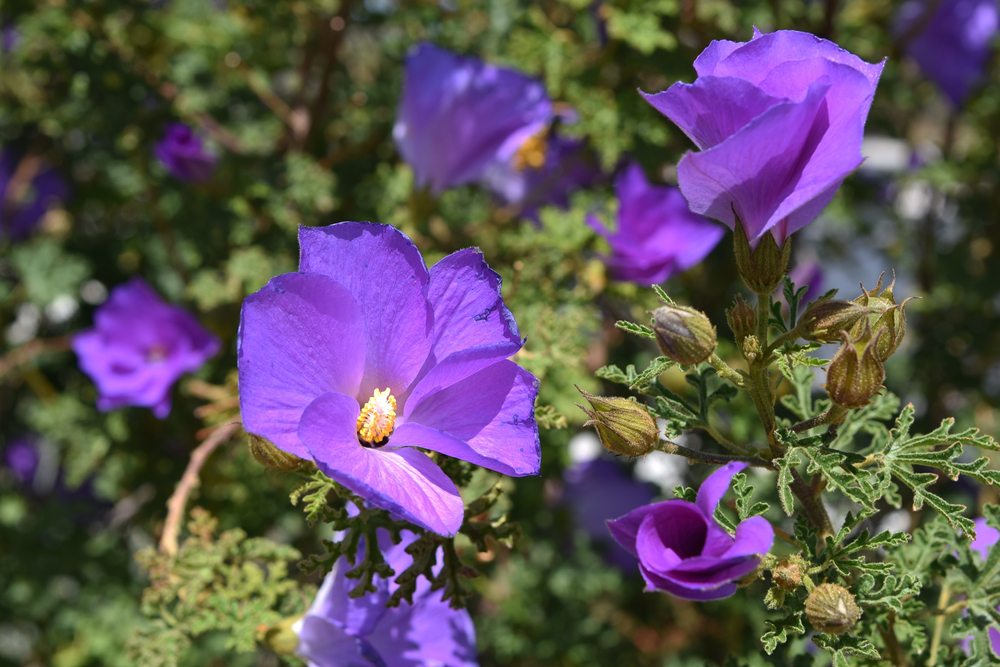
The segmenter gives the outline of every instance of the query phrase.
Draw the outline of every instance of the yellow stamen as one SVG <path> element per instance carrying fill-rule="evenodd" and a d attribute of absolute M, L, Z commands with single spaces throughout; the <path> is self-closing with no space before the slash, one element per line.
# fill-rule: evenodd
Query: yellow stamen
<path fill-rule="evenodd" d="M 389 394 L 391 389 L 387 388 L 382 392 L 375 388 L 374 394 L 362 408 L 357 421 L 358 438 L 362 441 L 369 444 L 377 443 L 388 437 L 394 429 L 395 411 L 397 404 L 395 397 Z"/>
<path fill-rule="evenodd" d="M 548 129 L 543 130 L 525 140 L 515 153 L 513 157 L 513 165 L 516 170 L 523 171 L 528 168 L 537 169 L 541 168 L 545 163 L 547 152 L 547 139 Z"/>

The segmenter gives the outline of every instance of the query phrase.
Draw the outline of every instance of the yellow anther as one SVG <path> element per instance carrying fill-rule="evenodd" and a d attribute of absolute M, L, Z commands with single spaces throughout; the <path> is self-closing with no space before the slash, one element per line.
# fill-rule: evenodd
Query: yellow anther
<path fill-rule="evenodd" d="M 537 169 L 541 168 L 545 163 L 547 151 L 547 128 L 525 140 L 515 153 L 512 161 L 514 168 L 519 171 L 523 171 L 528 168 Z"/>
<path fill-rule="evenodd" d="M 394 396 L 390 395 L 390 389 L 388 388 L 382 392 L 375 388 L 374 394 L 362 408 L 357 421 L 357 429 L 359 440 L 369 444 L 375 444 L 387 438 L 392 432 L 394 427 L 397 402 Z"/>

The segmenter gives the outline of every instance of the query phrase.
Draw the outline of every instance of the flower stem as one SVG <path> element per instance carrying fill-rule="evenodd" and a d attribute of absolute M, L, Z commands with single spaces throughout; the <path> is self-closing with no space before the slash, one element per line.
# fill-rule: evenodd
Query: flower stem
<path fill-rule="evenodd" d="M 714 352 L 713 352 L 707 361 L 717 371 L 719 376 L 731 382 L 739 388 L 745 388 L 745 380 L 744 375 L 730 366 Z"/>
<path fill-rule="evenodd" d="M 815 495 L 810 485 L 806 483 L 798 471 L 792 468 L 792 481 L 790 488 L 802 504 L 808 518 L 819 530 L 819 539 L 834 535 L 829 516 L 820 498 Z"/>
<path fill-rule="evenodd" d="M 946 615 L 942 613 L 935 620 L 935 625 L 929 652 L 928 667 L 933 667 L 937 662 L 937 658 L 940 647 Z M 950 587 L 947 581 L 945 581 L 941 590 L 937 607 L 941 610 L 946 610 L 950 597 Z"/>
<path fill-rule="evenodd" d="M 825 424 L 833 424 L 839 422 L 847 414 L 848 410 L 834 403 L 829 409 L 813 418 L 795 424 L 791 428 L 792 432 L 800 433 Z"/>
<path fill-rule="evenodd" d="M 693 462 L 717 465 L 723 465 L 733 462 L 744 462 L 752 466 L 773 469 L 772 465 L 768 462 L 755 456 L 740 456 L 717 454 L 690 449 L 669 440 L 662 440 L 657 444 L 657 449 L 665 453 L 684 457 Z"/>

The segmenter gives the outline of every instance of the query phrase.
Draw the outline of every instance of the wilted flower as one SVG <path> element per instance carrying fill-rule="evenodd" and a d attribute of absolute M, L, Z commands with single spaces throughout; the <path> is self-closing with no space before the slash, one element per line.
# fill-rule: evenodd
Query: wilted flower
<path fill-rule="evenodd" d="M 985 69 L 991 53 L 994 38 L 1000 29 L 1000 11 L 995 0 L 917 0 L 905 3 L 899 10 L 895 32 L 905 40 L 905 53 L 916 61 L 927 77 L 934 81 L 956 107 L 960 107 L 970 93 L 985 77 Z"/>
<path fill-rule="evenodd" d="M 73 336 L 72 347 L 78 356 L 80 368 L 93 380 L 98 390 L 97 406 L 102 412 L 128 405 L 150 407 L 158 418 L 165 418 L 169 414 L 171 406 L 170 388 L 182 374 L 196 370 L 219 350 L 220 342 L 189 313 L 180 307 L 164 303 L 157 294 L 142 278 L 137 277 L 112 290 L 110 297 L 94 314 L 95 327 Z"/>
<path fill-rule="evenodd" d="M 659 439 L 659 429 L 645 405 L 628 398 L 595 396 L 577 388 L 585 399 L 591 404 L 592 410 L 588 410 L 581 405 L 577 404 L 591 419 L 583 425 L 593 425 L 604 447 L 611 452 L 633 458 L 646 455 L 653 450 Z"/>
<path fill-rule="evenodd" d="M 679 364 L 697 364 L 708 359 L 718 346 L 715 328 L 705 314 L 692 308 L 667 304 L 652 311 L 652 326 L 658 346 L 664 355 Z"/>
<path fill-rule="evenodd" d="M 412 605 L 403 600 L 398 607 L 386 608 L 386 602 L 399 586 L 394 582 L 375 575 L 373 582 L 378 591 L 357 599 L 349 598 L 349 591 L 359 583 L 345 576 L 350 566 L 342 556 L 328 575 L 308 612 L 292 627 L 298 636 L 297 654 L 306 660 L 311 667 L 416 667 L 426 665 L 446 667 L 477 667 L 475 629 L 468 611 L 452 609 L 441 597 L 441 591 L 430 591 L 430 582 L 421 577 L 417 582 Z M 392 545 L 385 530 L 379 530 L 379 542 L 385 560 L 398 577 L 413 561 L 404 549 L 418 537 L 405 530 L 400 545 Z M 435 575 L 440 571 L 444 552 L 439 548 Z M 363 545 L 357 557 L 363 558 Z"/>
<path fill-rule="evenodd" d="M 805 602 L 805 613 L 810 622 L 817 631 L 828 634 L 839 635 L 844 633 L 854 626 L 862 613 L 855 600 L 854 596 L 841 585 L 825 583 L 818 586 L 812 590 Z"/>
<path fill-rule="evenodd" d="M 738 580 L 756 569 L 760 561 L 760 555 L 768 553 L 773 541 L 773 528 L 767 520 L 760 516 L 751 517 L 738 525 L 735 536 L 730 536 L 715 520 L 713 516 L 734 475 L 746 467 L 745 463 L 729 463 L 712 473 L 700 487 L 695 504 L 680 499 L 667 501 L 641 507 L 608 524 L 614 538 L 640 561 L 640 570 L 650 589 L 662 590 L 682 598 L 693 600 L 710 600 L 728 597 L 736 591 Z"/>
<path fill-rule="evenodd" d="M 755 29 L 752 42 L 713 41 L 694 63 L 699 78 L 692 84 L 676 83 L 668 90 L 645 98 L 680 127 L 701 151 L 687 154 L 678 165 L 679 186 L 695 212 L 717 219 L 734 228 L 738 216 L 752 247 L 756 245 L 769 230 L 780 247 L 787 236 L 811 222 L 829 202 L 845 177 L 863 162 L 860 151 L 864 125 L 883 64 L 869 65 L 831 42 L 802 32 L 788 30 L 763 35 Z"/>
<path fill-rule="evenodd" d="M 639 164 L 633 163 L 616 179 L 615 186 L 619 204 L 616 232 L 611 233 L 593 216 L 588 216 L 588 223 L 595 231 L 608 239 L 613 255 L 604 259 L 615 279 L 644 285 L 661 284 L 673 275 L 691 268 L 703 260 L 720 241 L 724 233 L 724 229 L 701 216 L 691 212 L 685 199 L 677 188 L 651 185 Z"/>
<path fill-rule="evenodd" d="M 513 476 L 537 474 L 540 463 L 539 434 L 533 411 L 538 381 L 508 359 L 523 346 L 514 318 L 501 299 L 499 275 L 489 269 L 478 250 L 468 248 L 445 257 L 428 271 L 418 250 L 406 236 L 388 225 L 344 221 L 324 228 L 300 228 L 300 272 L 279 275 L 243 302 L 238 355 L 241 410 L 245 429 L 290 454 L 312 461 L 326 474 L 376 506 L 440 534 L 455 535 L 463 520 L 464 505 L 455 485 L 421 449 L 431 450 Z"/>
<path fill-rule="evenodd" d="M 203 182 L 210 180 L 215 167 L 217 157 L 206 151 L 201 138 L 187 125 L 180 123 L 170 123 L 167 128 L 164 138 L 157 144 L 154 151 L 156 156 L 171 175 L 182 181 Z"/>
<path fill-rule="evenodd" d="M 826 299 L 810 304 L 799 320 L 798 326 L 802 329 L 802 337 L 809 341 L 828 342 L 834 342 L 841 338 L 841 334 L 855 326 L 867 313 L 867 309 L 854 302 L 832 299 Z"/>
<path fill-rule="evenodd" d="M 43 217 L 49 208 L 68 196 L 69 190 L 67 183 L 58 173 L 38 158 L 19 160 L 11 150 L 4 150 L 0 155 L 0 241 L 5 237 L 15 239 L 22 238 L 29 234 Z"/>
<path fill-rule="evenodd" d="M 478 58 L 464 57 L 428 43 L 417 45 L 407 58 L 404 85 L 393 134 L 402 157 L 413 167 L 417 187 L 429 186 L 434 193 L 484 178 L 487 167 L 496 162 L 510 162 L 524 145 L 530 151 L 533 138 L 544 135 L 552 118 L 552 104 L 542 83 L 519 72 L 485 63 Z"/>
<path fill-rule="evenodd" d="M 829 364 L 826 381 L 826 390 L 831 399 L 840 406 L 851 409 L 860 408 L 868 404 L 873 396 L 881 390 L 885 375 L 884 367 L 876 351 L 884 332 L 880 331 L 873 334 L 870 326 L 866 319 L 862 319 L 862 333 L 856 337 L 852 333 L 844 331 L 841 335 L 844 342 Z"/>
<path fill-rule="evenodd" d="M 908 298 L 898 305 L 894 297 L 895 277 L 890 285 L 882 290 L 882 275 L 880 275 L 877 285 L 870 292 L 862 287 L 863 293 L 853 301 L 869 310 L 868 320 L 872 330 L 878 336 L 881 331 L 876 350 L 877 356 L 883 363 L 898 349 L 905 335 L 906 329 L 905 306 L 913 297 Z M 864 323 L 860 322 L 852 328 L 852 334 L 856 337 L 861 336 Z"/>

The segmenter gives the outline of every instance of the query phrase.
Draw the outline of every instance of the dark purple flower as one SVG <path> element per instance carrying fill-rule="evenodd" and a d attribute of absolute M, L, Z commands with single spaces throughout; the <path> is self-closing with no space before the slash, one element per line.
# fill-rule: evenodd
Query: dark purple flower
<path fill-rule="evenodd" d="M 417 187 L 428 186 L 436 194 L 448 188 L 477 181 L 482 178 L 487 167 L 495 161 L 508 162 L 525 142 L 546 130 L 553 117 L 552 104 L 542 83 L 517 71 L 487 64 L 477 58 L 463 57 L 429 43 L 417 45 L 407 58 L 405 81 L 393 133 L 401 155 L 413 167 Z"/>
<path fill-rule="evenodd" d="M 4 150 L 0 155 L 0 240 L 7 236 L 15 239 L 22 238 L 29 234 L 51 206 L 66 198 L 69 192 L 68 184 L 57 172 L 46 165 L 38 157 L 27 163 L 19 159 L 10 150 Z"/>
<path fill-rule="evenodd" d="M 803 32 L 789 31 L 761 34 L 755 29 L 752 42 L 713 41 L 694 63 L 699 78 L 692 84 L 677 83 L 663 93 L 644 95 L 651 104 L 678 125 L 701 151 L 687 153 L 678 166 L 679 184 L 693 211 L 720 220 L 733 230 L 737 214 L 753 246 L 770 230 L 780 246 L 788 235 L 813 221 L 834 196 L 844 178 L 862 163 L 861 146 L 864 124 L 883 65 L 869 65 L 831 42 Z"/>
<path fill-rule="evenodd" d="M 649 485 L 635 480 L 623 466 L 608 458 L 598 458 L 593 460 L 578 463 L 567 469 L 563 475 L 565 486 L 563 501 L 573 514 L 576 526 L 583 529 L 593 542 L 607 542 L 610 548 L 608 554 L 609 560 L 621 569 L 634 571 L 636 561 L 634 557 L 609 538 L 607 522 L 631 510 L 651 502 L 657 492 Z"/>
<path fill-rule="evenodd" d="M 615 279 L 645 285 L 660 284 L 677 273 L 687 270 L 702 261 L 725 235 L 722 227 L 690 211 L 686 200 L 676 187 L 650 185 L 640 165 L 633 163 L 616 180 L 615 187 L 619 202 L 617 229 L 612 235 L 594 216 L 588 216 L 588 223 L 595 231 L 608 239 L 613 254 L 604 260 Z"/>
<path fill-rule="evenodd" d="M 936 9 L 932 9 L 932 3 L 922 0 L 914 0 L 903 5 L 898 14 L 895 33 L 909 38 L 905 46 L 905 53 L 914 59 L 926 75 L 937 84 L 956 107 L 960 107 L 970 93 L 985 78 L 985 68 L 991 54 L 993 40 L 1000 28 L 1000 11 L 995 0 L 944 0 L 936 2 Z M 912 30 L 920 31 L 914 36 L 909 36 Z"/>
<path fill-rule="evenodd" d="M 12 440 L 4 449 L 4 462 L 20 483 L 28 485 L 33 481 L 40 462 L 40 455 L 34 440 L 29 437 L 23 437 Z"/>
<path fill-rule="evenodd" d="M 698 491 L 696 503 L 679 500 L 667 501 L 641 507 L 608 524 L 615 539 L 640 560 L 640 569 L 649 589 L 661 590 L 688 600 L 710 600 L 728 597 L 736 591 L 736 581 L 756 568 L 762 554 L 768 553 L 773 541 L 773 528 L 767 520 L 759 516 L 749 518 L 738 525 L 735 536 L 731 536 L 712 518 L 716 507 L 728 488 L 731 478 L 747 466 L 743 463 L 730 463 L 711 473 Z"/>
<path fill-rule="evenodd" d="M 201 138 L 187 125 L 180 123 L 172 123 L 168 125 L 164 138 L 155 147 L 155 155 L 171 175 L 180 180 L 192 182 L 204 182 L 210 180 L 216 164 L 217 157 L 206 151 Z"/>
<path fill-rule="evenodd" d="M 136 277 L 112 290 L 110 297 L 94 314 L 95 327 L 75 335 L 71 345 L 78 356 L 80 368 L 96 383 L 99 395 L 97 406 L 102 412 L 129 405 L 150 407 L 158 418 L 166 418 L 171 408 L 170 389 L 183 373 L 195 371 L 219 350 L 220 342 L 189 313 L 180 307 L 164 303 L 153 289 L 141 278 Z"/>
<path fill-rule="evenodd" d="M 243 303 L 238 356 L 242 418 L 247 431 L 265 438 L 287 453 L 311 460 L 326 474 L 376 506 L 440 534 L 454 535 L 463 522 L 464 505 L 455 485 L 420 448 L 431 450 L 513 476 L 537 474 L 540 463 L 540 442 L 533 411 L 538 381 L 508 358 L 523 346 L 517 326 L 501 297 L 500 280 L 474 248 L 450 254 L 428 270 L 418 250 L 406 235 L 387 225 L 344 221 L 324 228 L 300 228 L 300 272 L 277 276 Z"/>
<path fill-rule="evenodd" d="M 326 578 L 309 611 L 292 627 L 300 638 L 296 652 L 313 667 L 477 667 L 475 629 L 468 611 L 451 609 L 449 602 L 441 601 L 441 591 L 431 591 L 429 582 L 422 577 L 418 580 L 412 606 L 404 600 L 397 608 L 387 608 L 385 604 L 398 587 L 395 582 L 376 576 L 373 581 L 378 590 L 358 599 L 349 598 L 348 592 L 358 584 L 344 575 L 350 568 L 343 556 Z M 392 545 L 385 530 L 379 530 L 379 542 L 384 557 L 397 576 L 412 563 L 412 558 L 404 550 L 417 536 L 405 530 L 400 545 Z M 439 547 L 435 575 L 440 571 L 444 552 Z"/>

